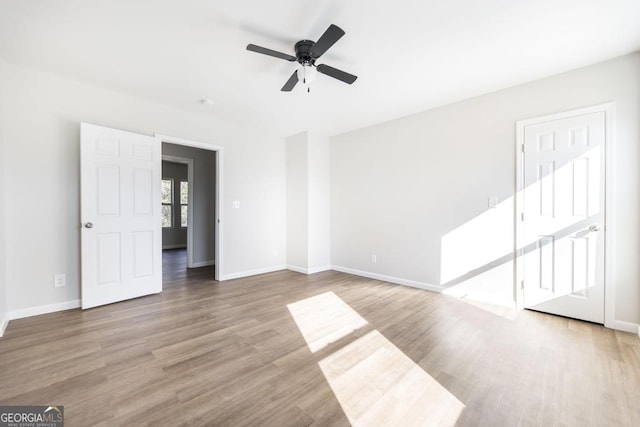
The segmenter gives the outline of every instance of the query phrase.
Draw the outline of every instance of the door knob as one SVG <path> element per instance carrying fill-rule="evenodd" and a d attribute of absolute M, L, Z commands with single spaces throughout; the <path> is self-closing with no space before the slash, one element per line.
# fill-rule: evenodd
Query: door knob
<path fill-rule="evenodd" d="M 89 229 L 92 228 L 93 228 L 93 223 L 89 222 L 88 221 L 85 225 L 85 227 Z"/>
<path fill-rule="evenodd" d="M 591 224 L 593 225 L 589 226 L 589 231 L 592 232 L 596 232 L 600 230 L 600 226 L 597 224 Z"/>

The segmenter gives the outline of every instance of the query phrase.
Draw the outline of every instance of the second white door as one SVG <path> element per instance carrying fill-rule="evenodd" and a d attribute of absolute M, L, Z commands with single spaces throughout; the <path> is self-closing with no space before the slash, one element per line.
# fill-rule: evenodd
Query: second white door
<path fill-rule="evenodd" d="M 523 254 L 523 295 L 525 307 L 554 314 L 600 323 L 604 323 L 604 271 L 605 177 L 606 111 L 570 114 L 565 117 L 531 122 L 523 126 L 524 149 L 523 174 L 523 209 L 521 246 Z"/>

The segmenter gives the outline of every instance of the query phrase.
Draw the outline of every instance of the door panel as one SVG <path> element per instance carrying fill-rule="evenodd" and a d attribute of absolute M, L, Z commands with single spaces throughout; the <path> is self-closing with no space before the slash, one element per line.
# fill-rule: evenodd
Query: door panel
<path fill-rule="evenodd" d="M 523 293 L 525 307 L 537 310 L 600 323 L 604 322 L 604 213 L 605 112 L 597 112 L 530 124 L 524 126 L 523 198 L 524 202 L 523 239 L 524 256 L 523 265 L 524 282 Z"/>
<path fill-rule="evenodd" d="M 88 308 L 162 291 L 161 253 L 160 198 L 161 143 L 155 138 L 83 123 L 81 127 L 81 212 L 82 230 L 81 234 L 82 276 L 82 308 Z"/>

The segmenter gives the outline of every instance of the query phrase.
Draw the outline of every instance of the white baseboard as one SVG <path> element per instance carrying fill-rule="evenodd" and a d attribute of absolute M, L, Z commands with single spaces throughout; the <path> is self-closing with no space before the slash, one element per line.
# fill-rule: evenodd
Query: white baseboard
<path fill-rule="evenodd" d="M 307 269 L 305 268 L 292 265 L 288 265 L 285 267 L 289 270 L 300 273 L 305 274 L 309 274 Z"/>
<path fill-rule="evenodd" d="M 1 321 L 0 326 L 0 337 L 2 337 L 9 323 L 9 317 L 8 312 Z"/>
<path fill-rule="evenodd" d="M 250 270 L 241 272 L 226 274 L 221 277 L 219 281 L 224 281 L 229 280 L 246 277 L 278 271 L 284 270 L 288 269 L 286 265 L 280 265 L 276 266 Z"/>
<path fill-rule="evenodd" d="M 482 292 L 470 292 L 469 289 L 457 289 L 453 286 L 448 288 L 444 288 L 441 293 L 460 299 L 467 299 L 473 301 L 495 305 L 512 309 L 517 309 L 515 300 L 503 298 L 490 293 Z"/>
<path fill-rule="evenodd" d="M 326 271 L 330 271 L 332 269 L 330 265 L 325 265 L 327 266 L 313 267 L 308 269 L 308 274 L 313 274 Z"/>
<path fill-rule="evenodd" d="M 314 274 L 319 272 L 328 271 L 332 269 L 331 266 L 326 266 L 307 268 L 300 267 L 291 265 L 287 265 L 286 269 L 308 275 L 310 274 Z"/>
<path fill-rule="evenodd" d="M 196 268 L 210 266 L 215 265 L 215 260 L 211 261 L 211 260 L 207 261 L 195 262 L 188 268 Z"/>
<path fill-rule="evenodd" d="M 441 286 L 400 278 L 363 271 L 334 265 L 330 268 L 336 271 L 374 279 L 402 285 L 421 289 L 436 292 L 440 292 L 445 288 Z"/>
<path fill-rule="evenodd" d="M 615 320 L 609 324 L 604 325 L 609 328 L 632 333 L 637 333 L 640 337 L 640 324 L 617 320 Z"/>
<path fill-rule="evenodd" d="M 81 302 L 79 299 L 64 302 L 46 305 L 22 309 L 14 310 L 8 312 L 7 317 L 9 320 L 13 320 L 28 317 L 55 312 L 71 309 L 78 308 L 81 306 Z"/>
<path fill-rule="evenodd" d="M 185 249 L 187 248 L 186 244 L 178 244 L 174 245 L 164 245 L 162 246 L 162 250 L 169 249 Z"/>

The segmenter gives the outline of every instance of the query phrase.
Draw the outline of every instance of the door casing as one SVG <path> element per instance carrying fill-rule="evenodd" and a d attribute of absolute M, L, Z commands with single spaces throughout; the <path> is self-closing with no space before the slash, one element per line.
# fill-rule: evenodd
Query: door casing
<path fill-rule="evenodd" d="M 224 212 L 222 204 L 224 199 L 223 194 L 223 147 L 182 138 L 157 134 L 153 136 L 164 142 L 216 152 L 216 171 L 215 194 L 215 234 L 214 238 L 215 244 L 215 267 L 214 272 L 216 281 L 224 280 L 224 259 L 222 251 L 223 247 L 223 222 L 220 214 Z M 192 235 L 188 235 L 188 243 L 193 241 Z M 190 200 L 192 200 L 191 188 L 190 184 Z M 192 227 L 188 227 L 188 232 L 192 232 Z M 191 174 L 188 180 L 192 180 Z M 188 220 L 192 221 L 192 217 Z M 190 168 L 191 172 L 194 169 Z M 189 209 L 190 213 L 193 210 Z"/>

